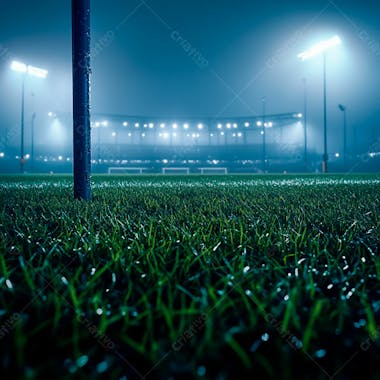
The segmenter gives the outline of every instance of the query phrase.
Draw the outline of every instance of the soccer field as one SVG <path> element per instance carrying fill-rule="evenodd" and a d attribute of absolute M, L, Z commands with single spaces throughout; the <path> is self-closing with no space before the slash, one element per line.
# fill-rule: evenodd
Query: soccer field
<path fill-rule="evenodd" d="M 91 202 L 72 201 L 72 177 L 50 176 L 0 176 L 0 364 L 7 379 L 226 379 L 245 378 L 272 379 L 349 379 L 359 377 L 365 368 L 373 375 L 368 379 L 379 379 L 380 329 L 380 175 L 373 175 L 157 176 L 96 176 L 92 179 L 93 194 Z"/>

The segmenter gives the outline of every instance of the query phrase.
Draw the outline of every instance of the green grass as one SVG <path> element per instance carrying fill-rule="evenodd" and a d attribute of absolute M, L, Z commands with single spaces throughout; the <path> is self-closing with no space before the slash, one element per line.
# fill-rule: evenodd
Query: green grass
<path fill-rule="evenodd" d="M 4 374 L 13 379 L 138 379 L 230 379 L 254 374 L 260 379 L 350 379 L 360 375 L 365 367 L 370 372 L 369 379 L 379 379 L 380 257 L 380 176 L 284 176 L 136 176 L 116 177 L 94 176 L 93 181 L 93 200 L 89 203 L 72 200 L 72 179 L 66 176 L 0 176 L 0 365 Z"/>

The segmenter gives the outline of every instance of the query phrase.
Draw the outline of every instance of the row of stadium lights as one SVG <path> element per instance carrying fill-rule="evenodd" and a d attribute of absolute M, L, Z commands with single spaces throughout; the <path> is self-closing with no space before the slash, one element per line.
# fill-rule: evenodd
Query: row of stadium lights
<path fill-rule="evenodd" d="M 106 121 L 98 122 L 91 123 L 93 127 L 108 127 L 110 122 Z M 235 123 L 228 123 L 224 125 L 228 129 L 237 129 L 239 124 Z M 145 123 L 141 125 L 145 128 L 151 129 L 155 128 L 155 123 Z M 191 126 L 186 122 L 183 126 L 183 130 L 188 130 Z M 273 127 L 273 122 L 265 122 L 264 125 L 266 127 Z M 197 124 L 197 129 L 200 130 L 204 129 L 204 125 L 201 123 Z M 257 121 L 256 124 L 257 127 L 263 127 L 263 121 Z M 173 129 L 179 129 L 179 124 L 175 123 L 171 125 Z M 168 126 L 164 123 L 160 123 L 159 126 L 162 130 Z M 140 128 L 141 124 L 137 122 L 133 124 L 135 128 Z M 122 123 L 123 127 L 128 127 L 130 124 L 126 121 Z M 245 122 L 243 126 L 247 128 L 251 126 L 251 123 Z M 219 123 L 217 125 L 217 129 L 223 129 L 223 124 Z M 302 118 L 302 114 L 297 114 L 297 118 Z"/>
<path fill-rule="evenodd" d="M 45 156 L 44 158 L 40 157 L 40 160 L 41 158 L 43 162 L 48 162 L 52 161 L 52 162 L 56 161 L 63 162 L 70 162 L 71 158 L 70 157 L 66 157 L 66 158 L 60 155 L 56 157 L 49 157 Z M 375 156 L 380 156 L 380 152 L 372 152 L 368 154 L 371 158 L 377 157 Z M 107 162 L 111 163 L 115 162 L 116 163 L 121 160 L 111 160 L 101 159 L 100 162 L 109 163 Z M 27 160 L 31 159 L 30 158 L 30 155 L 27 154 L 23 157 Z M 0 158 L 4 158 L 5 156 L 4 152 L 0 152 Z M 340 156 L 340 153 L 336 153 L 333 155 L 337 158 L 341 157 Z M 15 159 L 18 160 L 20 159 L 20 156 L 15 156 Z M 93 160 L 90 162 L 94 163 L 98 162 L 98 160 Z M 161 161 L 164 163 L 167 163 L 165 159 Z"/>
<path fill-rule="evenodd" d="M 175 132 L 171 133 L 167 132 L 163 132 L 158 134 L 159 137 L 167 138 L 172 137 L 176 138 L 179 135 Z M 188 133 L 187 132 L 186 137 L 199 138 L 200 138 L 200 133 Z M 243 135 L 242 131 L 237 133 L 233 133 L 232 136 L 235 137 L 242 137 Z M 113 132 L 111 133 L 112 137 L 116 137 L 117 136 L 117 132 Z M 209 135 L 210 137 L 214 137 L 215 135 L 214 133 L 210 133 Z M 145 133 L 141 133 L 141 135 L 140 136 L 144 138 L 146 135 Z M 128 137 L 132 137 L 132 133 L 130 131 L 128 134 Z M 225 132 L 221 131 L 223 132 L 220 132 L 220 135 L 223 136 L 225 135 Z M 260 133 L 263 134 L 263 132 Z"/>

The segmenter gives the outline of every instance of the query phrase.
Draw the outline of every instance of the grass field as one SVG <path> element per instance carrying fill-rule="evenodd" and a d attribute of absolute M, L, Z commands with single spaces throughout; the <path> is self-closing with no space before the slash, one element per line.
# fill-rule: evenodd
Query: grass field
<path fill-rule="evenodd" d="M 0 176 L 0 362 L 4 379 L 220 379 L 250 378 L 265 379 L 348 379 L 362 377 L 365 368 L 371 375 L 365 379 L 380 379 L 380 329 L 380 176 L 295 176 L 119 176 L 93 178 L 93 200 L 88 203 L 72 200 L 72 179 L 64 176 Z"/>

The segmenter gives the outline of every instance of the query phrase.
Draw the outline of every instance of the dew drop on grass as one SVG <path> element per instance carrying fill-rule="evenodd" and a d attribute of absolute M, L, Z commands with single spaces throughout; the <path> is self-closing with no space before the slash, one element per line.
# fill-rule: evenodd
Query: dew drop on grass
<path fill-rule="evenodd" d="M 79 357 L 76 362 L 77 366 L 80 368 L 87 364 L 88 360 L 88 356 L 86 355 L 82 355 L 84 356 Z"/>
<path fill-rule="evenodd" d="M 13 289 L 13 285 L 11 281 L 8 279 L 7 279 L 5 283 L 6 283 L 6 285 L 9 289 Z"/>
<path fill-rule="evenodd" d="M 261 337 L 261 340 L 265 342 L 267 342 L 269 339 L 269 334 L 268 333 L 264 333 Z"/>
<path fill-rule="evenodd" d="M 354 322 L 353 324 L 355 328 L 360 328 L 366 325 L 366 323 L 367 323 L 365 319 L 361 319 L 357 322 Z"/>
<path fill-rule="evenodd" d="M 98 363 L 96 367 L 97 372 L 100 373 L 105 373 L 103 372 L 107 371 L 108 367 L 108 363 L 105 361 Z"/>
<path fill-rule="evenodd" d="M 315 356 L 318 358 L 323 358 L 326 354 L 326 350 L 324 349 L 319 349 L 321 350 L 317 350 L 315 353 Z"/>
<path fill-rule="evenodd" d="M 350 267 L 347 265 L 343 267 L 343 269 L 344 271 L 348 269 Z"/>
<path fill-rule="evenodd" d="M 328 291 L 329 290 L 333 288 L 333 284 L 329 284 L 327 287 Z"/>
<path fill-rule="evenodd" d="M 199 366 L 197 369 L 197 375 L 202 377 L 205 376 L 206 372 L 206 370 L 205 366 Z"/>
<path fill-rule="evenodd" d="M 96 311 L 96 314 L 101 315 L 103 314 L 103 312 L 102 308 L 98 308 Z"/>
<path fill-rule="evenodd" d="M 62 275 L 61 280 L 64 285 L 68 285 L 69 284 L 67 279 L 63 276 Z"/>
<path fill-rule="evenodd" d="M 361 260 L 364 264 L 366 261 L 365 257 L 362 257 Z"/>
<path fill-rule="evenodd" d="M 285 300 L 283 301 L 288 301 L 289 299 L 289 295 L 285 295 L 283 299 Z"/>
<path fill-rule="evenodd" d="M 248 297 L 252 295 L 252 291 L 248 289 L 244 291 L 246 292 L 245 293 Z"/>
<path fill-rule="evenodd" d="M 92 269 L 91 267 L 91 270 L 90 274 L 93 275 L 95 274 L 96 270 L 97 269 L 93 267 Z"/>
<path fill-rule="evenodd" d="M 249 271 L 250 267 L 248 266 L 246 266 L 245 268 L 244 266 L 243 273 L 247 273 Z"/>

